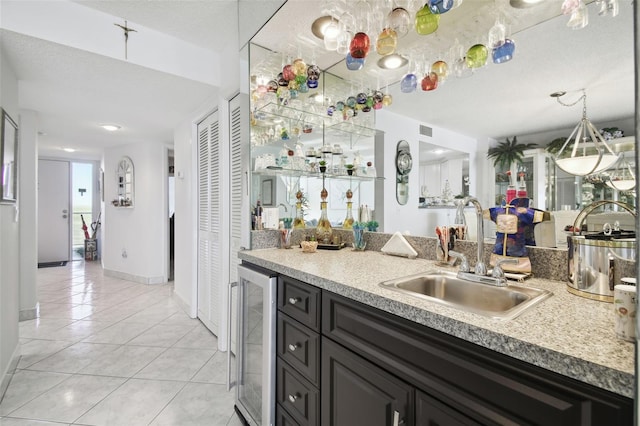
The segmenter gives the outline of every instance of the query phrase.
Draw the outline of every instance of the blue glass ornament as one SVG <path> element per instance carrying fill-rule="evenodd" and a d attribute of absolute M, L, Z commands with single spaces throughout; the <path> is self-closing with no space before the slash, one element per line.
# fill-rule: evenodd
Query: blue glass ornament
<path fill-rule="evenodd" d="M 356 98 L 357 104 L 362 104 L 360 105 L 366 104 L 367 99 L 367 95 L 365 93 L 361 92 L 357 94 Z"/>
<path fill-rule="evenodd" d="M 353 96 L 349 96 L 346 101 L 346 103 L 348 107 L 353 109 L 357 103 L 357 101 L 355 97 Z"/>
<path fill-rule="evenodd" d="M 336 104 L 336 110 L 340 111 L 344 111 L 343 110 L 345 106 L 345 103 L 342 101 L 338 101 Z"/>
<path fill-rule="evenodd" d="M 510 39 L 505 39 L 505 43 L 496 48 L 492 49 L 492 59 L 495 64 L 499 64 L 510 61 L 513 57 L 515 49 L 515 43 Z"/>
<path fill-rule="evenodd" d="M 348 69 L 352 71 L 357 71 L 363 68 L 365 63 L 365 59 L 363 58 L 353 58 L 350 53 L 348 53 L 345 61 L 347 68 Z"/>
<path fill-rule="evenodd" d="M 442 14 L 447 12 L 452 9 L 454 4 L 454 0 L 428 0 L 428 4 L 429 8 L 433 14 Z"/>
<path fill-rule="evenodd" d="M 406 93 L 411 93 L 415 91 L 416 91 L 418 82 L 415 74 L 410 73 L 410 74 L 405 75 L 403 79 L 401 81 L 401 92 Z"/>

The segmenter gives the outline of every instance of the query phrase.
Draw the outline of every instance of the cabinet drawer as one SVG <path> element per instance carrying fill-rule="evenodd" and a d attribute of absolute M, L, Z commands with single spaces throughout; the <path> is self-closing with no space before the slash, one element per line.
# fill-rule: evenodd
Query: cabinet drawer
<path fill-rule="evenodd" d="M 280 404 L 277 404 L 276 411 L 276 426 L 298 426 L 298 424 L 293 417 L 289 414 L 287 412 Z"/>
<path fill-rule="evenodd" d="M 432 398 L 423 392 L 416 391 L 416 406 L 415 410 L 416 414 L 416 426 L 483 426 L 474 420 L 467 417 L 456 411 L 450 407 Z"/>
<path fill-rule="evenodd" d="M 319 386 L 319 369 L 320 341 L 319 334 L 302 325 L 294 320 L 279 312 L 278 317 L 277 344 L 277 353 L 282 359 L 286 361 L 316 386 Z"/>
<path fill-rule="evenodd" d="M 280 276 L 278 279 L 278 309 L 309 327 L 315 331 L 319 331 L 320 323 L 320 313 L 321 293 L 320 289 L 285 276 Z"/>
<path fill-rule="evenodd" d="M 304 425 L 314 426 L 319 424 L 319 410 L 320 398 L 319 391 L 307 380 L 281 360 L 277 360 L 277 403 L 281 405 L 299 425 Z"/>

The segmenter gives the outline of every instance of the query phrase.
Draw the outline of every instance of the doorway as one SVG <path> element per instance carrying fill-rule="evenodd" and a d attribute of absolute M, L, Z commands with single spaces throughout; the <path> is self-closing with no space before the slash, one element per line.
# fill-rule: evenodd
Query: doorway
<path fill-rule="evenodd" d="M 81 260 L 85 259 L 85 239 L 95 239 L 94 231 L 97 227 L 97 218 L 93 219 L 94 179 L 94 165 L 91 163 L 83 163 L 71 162 L 72 175 L 71 182 L 72 218 L 72 260 Z"/>
<path fill-rule="evenodd" d="M 67 161 L 45 160 L 40 159 L 38 163 L 38 266 L 56 263 L 63 263 L 70 260 L 70 225 L 71 221 L 70 207 L 70 163 Z"/>

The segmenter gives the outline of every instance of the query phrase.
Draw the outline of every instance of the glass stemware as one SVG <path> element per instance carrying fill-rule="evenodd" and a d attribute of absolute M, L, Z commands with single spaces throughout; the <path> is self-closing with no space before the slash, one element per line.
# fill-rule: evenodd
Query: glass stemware
<path fill-rule="evenodd" d="M 497 48 L 503 45 L 505 41 L 506 37 L 506 27 L 497 19 L 494 25 L 489 31 L 487 47 L 493 49 Z"/>
<path fill-rule="evenodd" d="M 408 32 L 411 24 L 411 18 L 409 12 L 405 8 L 399 7 L 395 7 L 388 15 L 388 23 L 390 28 L 394 30 L 397 34 L 398 38 L 405 36 Z"/>

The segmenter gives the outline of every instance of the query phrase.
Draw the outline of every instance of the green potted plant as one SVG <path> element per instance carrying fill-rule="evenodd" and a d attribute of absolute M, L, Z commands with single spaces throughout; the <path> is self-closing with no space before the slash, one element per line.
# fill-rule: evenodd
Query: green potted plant
<path fill-rule="evenodd" d="M 353 164 L 346 164 L 346 166 L 347 174 L 351 176 L 351 174 L 352 176 L 354 171 L 353 166 L 354 168 Z"/>
<path fill-rule="evenodd" d="M 380 224 L 376 221 L 374 220 L 372 221 L 366 222 L 367 231 L 376 232 L 379 225 Z"/>
<path fill-rule="evenodd" d="M 517 165 L 523 163 L 524 151 L 535 147 L 536 145 L 532 143 L 524 144 L 516 142 L 518 137 L 514 136 L 511 141 L 507 138 L 505 142 L 499 142 L 497 146 L 489 148 L 487 155 L 487 159 L 492 159 L 494 163 L 494 167 L 504 169 L 511 169 L 513 164 Z"/>
<path fill-rule="evenodd" d="M 567 138 L 563 137 L 559 137 L 551 141 L 545 148 L 546 151 L 552 155 L 557 154 L 565 143 L 567 139 Z"/>
<path fill-rule="evenodd" d="M 326 172 L 326 161 L 322 160 L 320 161 L 319 162 L 319 166 L 321 174 Z"/>

